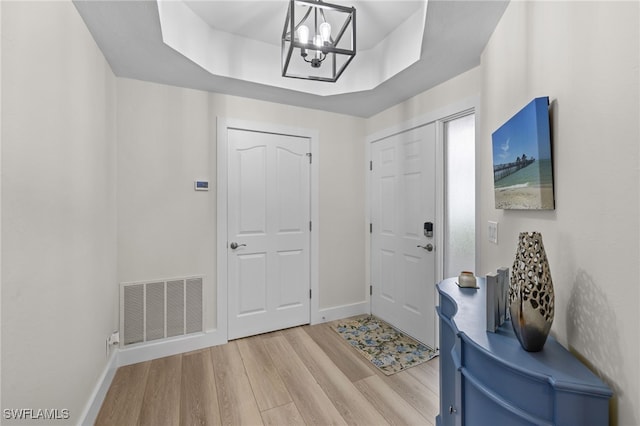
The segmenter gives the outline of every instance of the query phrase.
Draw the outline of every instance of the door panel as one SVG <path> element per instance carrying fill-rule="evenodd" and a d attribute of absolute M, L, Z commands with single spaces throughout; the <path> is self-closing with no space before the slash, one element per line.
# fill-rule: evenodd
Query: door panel
<path fill-rule="evenodd" d="M 372 310 L 374 314 L 426 344 L 435 347 L 435 253 L 419 247 L 434 242 L 434 238 L 425 238 L 423 230 L 424 222 L 435 222 L 435 125 L 431 124 L 372 143 L 372 207 L 371 216 L 373 225 L 372 240 Z"/>
<path fill-rule="evenodd" d="M 266 146 L 262 145 L 252 146 L 243 149 L 238 149 L 236 153 L 236 167 L 240 170 L 237 174 L 238 180 L 236 186 L 238 193 L 237 213 L 239 218 L 237 233 L 246 235 L 257 234 L 265 235 L 266 231 L 266 218 L 267 214 L 266 197 Z"/>
<path fill-rule="evenodd" d="M 266 253 L 254 253 L 256 254 L 238 255 L 237 262 L 237 272 L 238 280 L 237 285 L 239 298 L 237 311 L 239 316 L 250 315 L 258 313 L 266 312 L 267 308 L 266 299 Z"/>
<path fill-rule="evenodd" d="M 404 309 L 417 316 L 421 315 L 422 308 L 421 291 L 421 287 L 423 287 L 424 277 L 421 276 L 422 271 L 421 258 L 414 256 L 405 255 L 404 258 L 405 284 L 404 288 L 405 292 L 404 297 Z"/>
<path fill-rule="evenodd" d="M 300 153 L 292 152 L 281 147 L 276 148 L 277 157 L 276 170 L 277 174 L 276 179 L 276 186 L 278 214 L 277 228 L 278 232 L 301 232 L 309 226 L 303 222 L 306 218 L 305 207 L 309 202 L 308 197 L 308 188 L 303 188 L 304 180 L 300 180 L 300 176 L 306 171 L 307 162 L 305 160 L 305 153 Z"/>
<path fill-rule="evenodd" d="M 307 156 L 310 146 L 308 138 L 233 129 L 228 129 L 228 195 L 227 232 L 228 250 L 227 254 L 228 274 L 228 329 L 230 339 L 242 337 L 308 323 L 310 319 L 309 291 L 310 287 L 310 168 Z M 229 246 L 232 242 L 239 245 L 235 250 Z"/>
<path fill-rule="evenodd" d="M 293 250 L 291 251 L 282 251 L 278 252 L 278 265 L 279 275 L 278 302 L 275 307 L 278 309 L 285 309 L 300 306 L 300 301 L 297 295 L 297 288 L 300 282 L 304 282 L 306 272 L 304 267 L 305 263 L 303 258 L 304 252 L 300 250 Z"/>
<path fill-rule="evenodd" d="M 396 273 L 396 257 L 394 251 L 382 249 L 379 252 L 379 258 L 380 260 L 378 264 L 380 280 L 376 280 L 380 283 L 380 289 L 379 296 L 392 303 L 395 301 L 396 287 L 397 280 L 395 279 Z"/>

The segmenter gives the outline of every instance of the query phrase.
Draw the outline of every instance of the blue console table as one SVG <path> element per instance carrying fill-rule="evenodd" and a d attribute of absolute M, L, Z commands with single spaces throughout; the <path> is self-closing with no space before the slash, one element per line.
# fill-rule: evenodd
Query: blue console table
<path fill-rule="evenodd" d="M 440 338 L 440 413 L 436 418 L 436 426 L 484 425 L 493 426 L 543 425 L 574 426 L 586 426 L 609 425 L 609 400 L 612 395 L 610 388 L 605 384 L 550 335 L 542 351 L 534 353 L 526 352 L 520 345 L 514 333 L 510 322 L 506 322 L 494 333 L 486 331 L 486 308 L 485 279 L 478 278 L 479 289 L 457 287 L 456 278 L 451 278 L 438 283 L 439 301 L 438 307 Z"/>

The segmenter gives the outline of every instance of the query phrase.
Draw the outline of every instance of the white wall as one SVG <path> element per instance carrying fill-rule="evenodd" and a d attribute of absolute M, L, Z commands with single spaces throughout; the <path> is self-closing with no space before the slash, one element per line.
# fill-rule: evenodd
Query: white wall
<path fill-rule="evenodd" d="M 364 151 L 361 142 L 364 136 L 364 121 L 358 118 L 289 106 L 126 79 L 118 79 L 118 276 L 120 282 L 141 281 L 198 274 L 205 274 L 206 329 L 216 328 L 216 271 L 215 267 L 216 209 L 216 117 L 222 117 L 319 130 L 320 162 L 320 309 L 362 302 L 366 299 L 364 255 L 362 251 L 365 237 L 363 177 Z M 208 192 L 194 192 L 193 180 L 208 177 L 212 190 Z"/>
<path fill-rule="evenodd" d="M 461 101 L 480 94 L 481 73 L 478 66 L 449 80 L 431 89 L 417 95 L 380 113 L 373 116 L 366 120 L 366 134 L 370 135 L 425 115 L 433 113 L 456 104 Z"/>
<path fill-rule="evenodd" d="M 211 117 L 217 116 L 261 122 L 285 126 L 317 129 L 319 133 L 319 159 L 313 159 L 320 163 L 319 178 L 320 261 L 319 269 L 320 309 L 324 309 L 363 302 L 367 296 L 368 285 L 365 281 L 365 257 L 362 250 L 368 230 L 364 217 L 365 206 L 364 181 L 364 148 L 362 142 L 364 138 L 364 120 L 356 117 L 218 94 L 211 94 Z"/>
<path fill-rule="evenodd" d="M 211 156 L 215 154 L 215 145 L 211 143 L 209 131 L 209 95 L 204 92 L 125 79 L 117 79 L 118 153 L 118 282 L 130 282 L 200 275 L 204 276 L 205 300 L 215 300 L 215 266 L 215 190 L 207 192 L 194 192 L 194 179 L 211 179 L 215 182 L 215 169 L 211 170 Z M 215 312 L 207 302 L 207 329 L 215 326 Z"/>
<path fill-rule="evenodd" d="M 482 56 L 482 115 L 478 132 L 479 180 L 479 272 L 484 274 L 502 266 L 512 266 L 519 231 L 535 230 L 542 233 L 554 283 L 556 299 L 553 334 L 604 378 L 614 391 L 612 424 L 629 426 L 640 424 L 640 343 L 639 192 L 640 101 L 639 90 L 639 3 L 633 2 L 511 2 Z M 556 211 L 507 211 L 494 209 L 491 133 L 533 98 L 548 95 L 551 100 Z M 499 222 L 499 245 L 488 243 L 487 224 L 489 220 Z"/>
<path fill-rule="evenodd" d="M 2 240 L 2 408 L 69 409 L 71 418 L 57 424 L 78 423 L 85 404 L 106 364 L 105 339 L 117 326 L 115 168 L 115 77 L 71 2 L 2 2 Z"/>

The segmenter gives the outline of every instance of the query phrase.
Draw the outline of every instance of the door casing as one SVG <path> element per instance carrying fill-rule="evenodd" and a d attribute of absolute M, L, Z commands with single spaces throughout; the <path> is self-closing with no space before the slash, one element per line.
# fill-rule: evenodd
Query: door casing
<path fill-rule="evenodd" d="M 479 109 L 479 96 L 472 96 L 450 104 L 393 126 L 368 135 L 365 139 L 365 161 L 363 165 L 366 178 L 366 224 L 371 223 L 371 195 L 372 183 L 370 169 L 370 162 L 372 158 L 372 145 L 377 141 L 432 123 L 436 124 L 436 218 L 434 226 L 434 241 L 436 258 L 435 277 L 437 283 L 444 279 L 443 272 L 444 259 L 442 250 L 437 249 L 444 246 L 444 226 L 443 222 L 444 214 L 444 122 L 468 114 L 472 112 L 476 114 L 476 121 L 481 113 Z M 370 234 L 368 234 L 367 248 L 366 289 L 366 296 L 367 302 L 371 307 L 371 295 L 370 297 L 372 259 Z M 436 346 L 439 346 L 439 334 L 436 326 Z M 476 235 L 476 253 L 478 253 L 479 239 Z M 477 216 L 476 218 L 476 232 L 480 229 Z M 476 126 L 476 141 L 480 139 L 477 136 L 480 127 Z M 434 323 L 438 324 L 434 306 Z M 434 286 L 435 300 L 437 304 L 437 292 Z M 476 192 L 478 192 L 478 186 L 479 179 L 476 179 Z M 476 159 L 476 170 L 480 170 Z M 476 212 L 478 208 L 478 201 L 476 197 Z"/>
<path fill-rule="evenodd" d="M 228 310 L 227 303 L 228 299 L 227 288 L 228 277 L 227 260 L 227 206 L 228 184 L 228 144 L 227 133 L 228 129 L 233 129 L 295 136 L 308 138 L 310 142 L 310 150 L 312 155 L 311 172 L 311 206 L 310 211 L 312 223 L 310 249 L 310 279 L 312 296 L 310 305 L 311 313 L 310 323 L 314 324 L 320 321 L 319 306 L 319 231 L 320 231 L 318 202 L 319 198 L 319 166 L 318 131 L 314 129 L 298 128 L 221 117 L 217 117 L 217 145 L 216 149 L 217 181 L 215 186 L 217 190 L 216 226 L 217 230 L 216 245 L 217 253 L 216 330 L 224 341 L 228 341 Z"/>
<path fill-rule="evenodd" d="M 372 146 L 373 167 L 371 171 L 372 183 L 372 200 L 371 213 L 373 221 L 371 228 L 371 263 L 373 286 L 371 309 L 373 314 L 425 344 L 431 347 L 435 346 L 435 324 L 432 309 L 435 304 L 435 295 L 431 290 L 435 285 L 436 252 L 425 250 L 426 244 L 433 244 L 433 238 L 424 236 L 423 223 L 435 221 L 435 125 L 431 123 L 375 142 Z"/>

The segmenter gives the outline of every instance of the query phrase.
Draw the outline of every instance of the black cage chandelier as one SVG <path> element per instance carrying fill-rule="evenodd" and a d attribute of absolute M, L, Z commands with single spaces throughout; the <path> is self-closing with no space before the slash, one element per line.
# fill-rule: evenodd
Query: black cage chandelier
<path fill-rule="evenodd" d="M 336 82 L 356 54 L 356 12 L 355 8 L 326 3 L 321 0 L 290 0 L 282 36 L 282 50 L 281 54 L 282 68 L 282 76 L 287 77 L 320 81 Z"/>

